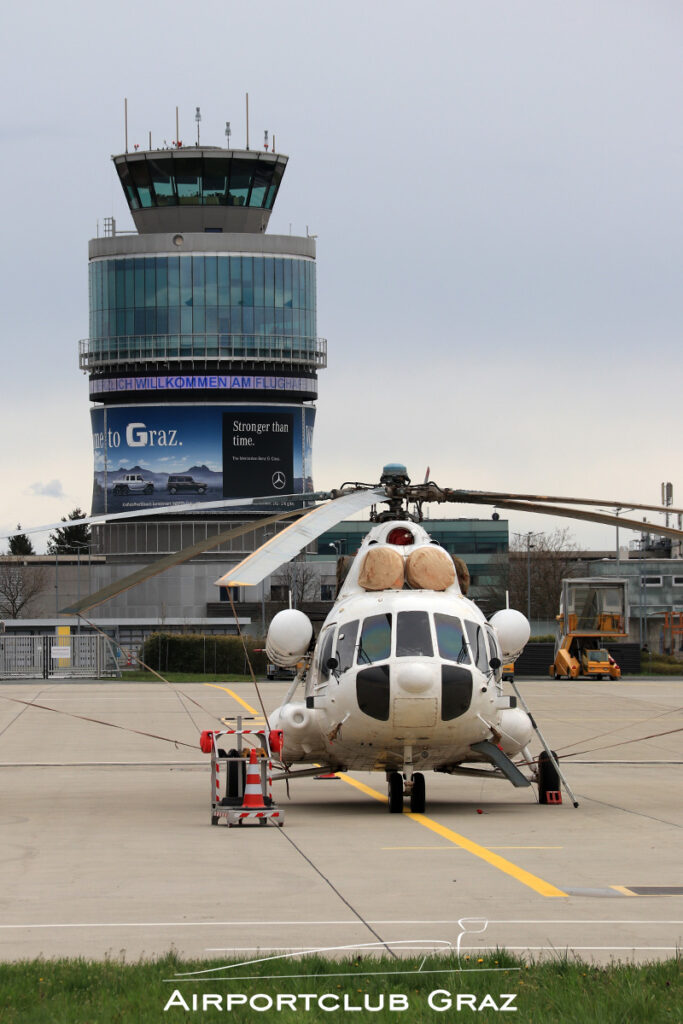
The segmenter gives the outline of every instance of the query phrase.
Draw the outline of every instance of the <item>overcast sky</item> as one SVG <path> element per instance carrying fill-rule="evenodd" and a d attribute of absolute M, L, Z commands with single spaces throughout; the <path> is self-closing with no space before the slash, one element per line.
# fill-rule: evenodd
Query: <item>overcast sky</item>
<path fill-rule="evenodd" d="M 25 2 L 4 11 L 2 44 L 2 362 L 0 527 L 46 522 L 91 501 L 92 460 L 87 379 L 78 369 L 77 342 L 88 332 L 87 243 L 105 216 L 115 215 L 119 228 L 133 228 L 109 155 L 124 149 L 123 100 L 128 96 L 130 144 L 175 138 L 175 105 L 180 107 L 182 140 L 195 138 L 194 109 L 201 105 L 203 143 L 223 145 L 225 120 L 232 121 L 232 145 L 244 145 L 244 93 L 249 91 L 252 148 L 267 128 L 290 159 L 269 232 L 318 235 L 318 333 L 328 339 L 329 367 L 322 373 L 314 449 L 314 485 L 329 488 L 349 479 L 376 481 L 386 461 L 404 461 L 416 481 L 430 465 L 432 478 L 444 486 L 538 492 L 657 502 L 662 480 L 673 481 L 675 504 L 683 506 L 681 329 L 682 319 L 682 5 L 679 0 L 571 0 L 422 0 L 421 4 L 381 0 L 290 0 L 281 4 L 142 2 Z M 615 543 L 611 527 L 571 527 L 578 542 L 607 549 Z M 554 528 L 559 521 L 512 514 L 511 532 Z M 474 506 L 456 515 L 482 515 Z"/>

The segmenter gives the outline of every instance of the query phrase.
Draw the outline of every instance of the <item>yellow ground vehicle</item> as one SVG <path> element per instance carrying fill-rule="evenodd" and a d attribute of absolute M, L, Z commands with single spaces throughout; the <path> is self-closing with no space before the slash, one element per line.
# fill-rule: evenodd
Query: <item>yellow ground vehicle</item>
<path fill-rule="evenodd" d="M 606 637 L 628 636 L 627 580 L 591 578 L 587 579 L 563 580 L 563 584 L 554 661 L 549 668 L 549 674 L 555 678 L 620 678 L 621 671 L 615 660 L 601 644 Z"/>
<path fill-rule="evenodd" d="M 550 668 L 550 674 L 556 678 L 564 676 L 568 678 L 586 677 L 619 679 L 622 671 L 607 650 L 598 646 L 599 639 L 595 637 L 571 634 L 563 638 L 562 646 L 556 651 L 554 663 Z"/>

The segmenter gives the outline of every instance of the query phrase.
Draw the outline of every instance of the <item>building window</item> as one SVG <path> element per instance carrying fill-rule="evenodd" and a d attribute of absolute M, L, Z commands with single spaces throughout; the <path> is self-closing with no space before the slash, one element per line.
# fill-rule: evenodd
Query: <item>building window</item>
<path fill-rule="evenodd" d="M 663 576 L 642 576 L 642 582 L 643 586 L 648 587 L 661 587 L 663 583 Z"/>
<path fill-rule="evenodd" d="M 331 584 L 321 584 L 321 601 L 333 601 L 335 594 L 335 585 Z"/>
<path fill-rule="evenodd" d="M 287 601 L 288 597 L 288 585 L 271 585 L 271 601 Z"/>
<path fill-rule="evenodd" d="M 672 580 L 673 586 L 683 586 L 683 576 L 679 576 L 673 575 Z"/>

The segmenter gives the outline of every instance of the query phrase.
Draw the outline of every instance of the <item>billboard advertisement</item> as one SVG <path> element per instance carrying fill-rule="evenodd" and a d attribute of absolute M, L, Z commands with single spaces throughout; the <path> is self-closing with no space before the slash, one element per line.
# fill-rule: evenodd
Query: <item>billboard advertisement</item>
<path fill-rule="evenodd" d="M 131 405 L 95 408 L 91 412 L 94 458 L 92 514 L 141 510 L 186 502 L 296 493 L 312 490 L 312 443 L 315 409 L 301 404 L 263 405 L 167 405 Z"/>

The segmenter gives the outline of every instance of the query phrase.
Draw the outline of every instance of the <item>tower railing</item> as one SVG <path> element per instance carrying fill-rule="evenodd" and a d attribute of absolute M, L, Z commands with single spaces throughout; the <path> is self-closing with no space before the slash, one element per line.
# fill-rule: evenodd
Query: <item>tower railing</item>
<path fill-rule="evenodd" d="M 99 339 L 83 339 L 79 341 L 79 366 L 85 372 L 136 363 L 178 363 L 244 361 L 251 363 L 279 364 L 320 369 L 327 367 L 327 339 L 304 336 L 263 336 L 252 334 L 219 334 L 134 335 L 116 336 Z"/>

